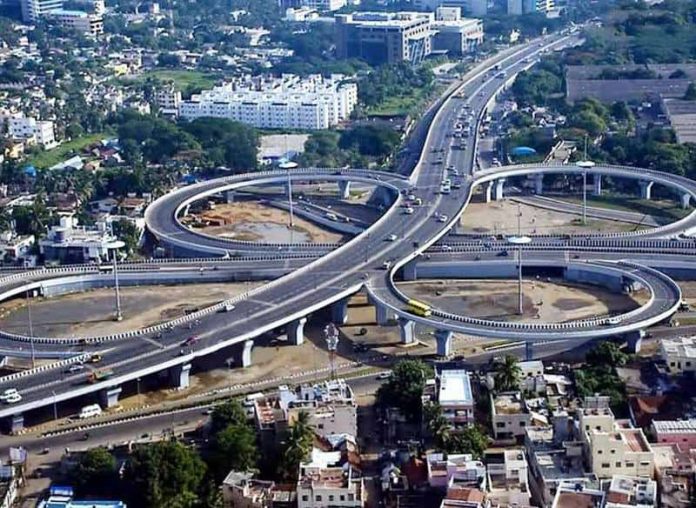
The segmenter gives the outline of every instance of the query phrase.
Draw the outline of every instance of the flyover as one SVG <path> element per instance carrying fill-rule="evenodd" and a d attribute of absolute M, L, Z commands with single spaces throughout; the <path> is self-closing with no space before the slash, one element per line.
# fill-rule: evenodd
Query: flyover
<path fill-rule="evenodd" d="M 487 105 L 503 84 L 488 69 L 498 64 L 512 75 L 529 66 L 541 49 L 561 47 L 573 41 L 572 37 L 549 36 L 536 43 L 511 51 L 474 72 L 442 102 L 433 115 L 416 168 L 408 179 L 393 174 L 354 170 L 305 169 L 297 173 L 274 172 L 239 176 L 183 188 L 156 201 L 147 211 L 148 228 L 157 238 L 191 254 L 230 257 L 227 243 L 183 229 L 177 218 L 184 208 L 199 199 L 252 184 L 283 184 L 288 178 L 293 181 L 369 182 L 391 194 L 392 204 L 370 228 L 327 254 L 297 249 L 279 251 L 267 259 L 253 261 L 221 259 L 195 262 L 250 263 L 257 268 L 287 269 L 289 273 L 228 302 L 222 302 L 192 318 L 193 329 L 179 322 L 156 329 L 137 330 L 107 341 L 97 338 L 85 348 L 71 343 L 76 355 L 99 351 L 103 356 L 103 364 L 114 372 L 109 379 L 86 385 L 84 375 L 66 374 L 63 369 L 49 368 L 0 381 L 0 389 L 17 388 L 24 398 L 20 404 L 0 408 L 0 417 L 12 417 L 13 428 L 20 428 L 24 412 L 96 392 L 105 406 L 116 404 L 122 383 L 167 370 L 174 387 L 188 386 L 188 372 L 194 359 L 237 344 L 243 365 L 249 362 L 254 338 L 270 330 L 286 327 L 290 343 L 300 344 L 303 339 L 302 330 L 308 314 L 329 306 L 335 323 L 345 323 L 348 297 L 366 288 L 371 293 L 379 312 L 393 311 L 410 323 L 419 318 L 406 312 L 393 282 L 396 272 L 418 262 L 423 252 L 448 233 L 470 200 L 475 185 L 518 175 L 549 172 L 549 168 L 527 167 L 498 168 L 502 173 L 475 172 L 476 142 L 464 150 L 452 151 L 448 134 L 465 102 L 480 120 Z M 592 268 L 646 287 L 651 293 L 651 304 L 611 322 L 591 322 L 586 326 L 568 327 L 575 337 L 595 337 L 638 331 L 675 311 L 681 296 L 675 284 L 666 276 L 642 265 L 592 262 Z M 439 193 L 445 165 L 429 160 L 433 153 L 446 153 L 447 163 L 466 170 L 461 192 L 447 196 Z M 516 325 L 490 326 L 486 324 L 474 329 L 487 337 L 495 326 L 497 336 L 534 338 L 540 330 L 530 327 L 523 331 Z M 439 314 L 431 325 L 445 332 L 473 325 L 470 320 Z M 415 193 L 424 202 L 410 214 L 403 214 L 399 206 L 406 200 L 405 189 Z M 109 282 L 94 266 L 78 277 L 90 279 L 89 284 Z M 194 332 L 200 339 L 195 346 L 182 352 L 180 344 Z M 160 265 L 135 273 L 132 280 L 150 277 L 150 272 L 163 272 Z M 47 338 L 45 348 L 55 348 L 57 338 Z M 23 337 L 3 335 L 5 341 L 21 342 Z M 548 332 L 547 337 L 568 338 Z M 389 270 L 382 269 L 386 261 L 392 265 Z M 396 241 L 384 241 L 394 234 Z M 41 279 L 29 282 L 41 286 Z M 664 176 L 654 175 L 655 181 Z"/>

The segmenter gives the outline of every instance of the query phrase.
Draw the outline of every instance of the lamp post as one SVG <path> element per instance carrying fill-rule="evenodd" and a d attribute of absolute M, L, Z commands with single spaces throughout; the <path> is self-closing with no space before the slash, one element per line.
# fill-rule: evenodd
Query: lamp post
<path fill-rule="evenodd" d="M 335 379 L 335 357 L 339 341 L 339 332 L 334 323 L 330 323 L 324 327 L 324 335 L 329 353 L 331 379 Z"/>
<path fill-rule="evenodd" d="M 56 392 L 54 391 L 52 391 L 53 399 L 53 404 L 54 420 L 57 420 L 58 418 L 57 405 L 57 399 Z"/>
<path fill-rule="evenodd" d="M 529 236 L 518 236 L 508 237 L 508 242 L 514 246 L 518 246 L 518 314 L 521 315 L 523 314 L 523 302 L 522 279 L 522 246 L 529 244 L 532 240 Z"/>
<path fill-rule="evenodd" d="M 114 280 L 115 294 L 116 304 L 115 321 L 120 321 L 123 319 L 121 305 L 120 292 L 118 276 L 118 272 L 116 254 L 116 249 L 113 252 L 113 266 Z"/>
<path fill-rule="evenodd" d="M 292 198 L 292 186 L 290 172 L 291 169 L 295 169 L 298 165 L 297 163 L 290 161 L 285 161 L 280 164 L 279 168 L 287 171 L 288 200 L 289 202 L 289 212 L 290 216 L 289 223 L 291 239 L 290 243 L 293 244 L 294 217 L 293 203 Z"/>
<path fill-rule="evenodd" d="M 31 363 L 32 369 L 35 368 L 36 359 L 35 354 L 34 336 L 31 310 L 30 295 L 27 290 L 26 297 L 27 308 L 28 322 L 29 331 L 31 354 Z"/>
<path fill-rule="evenodd" d="M 586 226 L 587 220 L 587 170 L 592 168 L 595 166 L 595 162 L 584 160 L 576 163 L 576 166 L 582 169 L 583 179 L 583 195 L 582 218 L 582 224 Z"/>

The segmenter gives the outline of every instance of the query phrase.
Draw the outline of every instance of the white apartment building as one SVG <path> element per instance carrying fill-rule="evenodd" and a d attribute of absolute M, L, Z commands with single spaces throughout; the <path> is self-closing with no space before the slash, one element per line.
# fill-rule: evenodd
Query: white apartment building
<path fill-rule="evenodd" d="M 60 10 L 63 6 L 63 0 L 21 0 L 21 9 L 23 22 L 33 23 L 46 14 L 55 10 Z"/>
<path fill-rule="evenodd" d="M 115 251 L 124 247 L 124 242 L 116 238 L 104 222 L 98 222 L 94 228 L 79 226 L 76 218 L 72 216 L 63 216 L 60 220 L 60 225 L 51 227 L 46 237 L 39 240 L 40 253 L 48 260 L 59 260 L 66 263 L 83 263 L 91 260 L 102 261 L 107 261 L 113 258 Z"/>
<path fill-rule="evenodd" d="M 587 458 L 592 470 L 600 479 L 609 478 L 615 475 L 640 476 L 652 477 L 654 470 L 654 453 L 642 430 L 633 428 L 628 420 L 615 420 L 613 413 L 609 407 L 605 397 L 590 397 L 586 399 L 601 399 L 599 403 L 585 403 L 586 407 L 578 411 L 579 416 L 578 425 L 581 438 L 586 445 Z"/>
<path fill-rule="evenodd" d="M 46 14 L 46 18 L 50 21 L 59 25 L 64 28 L 74 30 L 83 34 L 95 36 L 102 35 L 104 31 L 103 28 L 103 17 L 100 15 L 87 13 L 82 11 L 60 9 L 56 9 Z"/>
<path fill-rule="evenodd" d="M 488 0 L 414 0 L 413 5 L 419 10 L 426 10 L 433 11 L 440 7 L 457 7 L 464 13 L 475 16 L 483 16 L 487 14 L 488 10 Z"/>
<path fill-rule="evenodd" d="M 633 507 L 648 508 L 657 506 L 657 486 L 656 482 L 649 478 L 639 478 L 622 475 L 615 475 L 608 481 L 609 485 L 606 489 L 606 496 L 604 508 L 628 508 Z"/>
<path fill-rule="evenodd" d="M 482 461 L 472 459 L 474 458 L 469 454 L 450 454 L 446 456 L 441 453 L 430 453 L 426 455 L 428 478 L 428 482 L 431 487 L 443 490 L 450 488 L 454 483 L 481 487 L 485 486 L 486 472 L 486 468 Z"/>
<path fill-rule="evenodd" d="M 251 125 L 258 128 L 283 129 L 289 128 L 310 130 L 327 129 L 349 118 L 357 102 L 357 84 L 347 81 L 344 75 L 332 75 L 329 79 L 316 74 L 305 78 L 293 75 L 284 75 L 280 78 L 247 77 L 236 80 L 192 96 L 191 100 L 180 102 L 179 113 L 181 117 L 189 119 L 204 117 L 225 118 Z"/>
<path fill-rule="evenodd" d="M 472 392 L 470 374 L 465 370 L 444 370 L 439 373 L 439 386 L 437 399 L 442 409 L 443 416 L 449 421 L 453 429 L 455 430 L 470 426 L 474 423 L 474 402 Z"/>
<path fill-rule="evenodd" d="M 303 7 L 305 7 L 319 11 L 327 12 L 331 12 L 339 10 L 347 5 L 347 0 L 301 0 L 300 4 Z"/>
<path fill-rule="evenodd" d="M 696 336 L 690 337 L 683 337 L 672 339 L 663 339 L 660 343 L 660 354 L 671 374 L 682 374 L 688 372 L 696 372 Z"/>
<path fill-rule="evenodd" d="M 39 121 L 32 117 L 26 117 L 18 115 L 8 119 L 8 133 L 10 138 L 22 140 L 29 144 L 38 144 L 47 149 L 57 146 L 54 135 L 54 123 L 51 121 Z"/>
<path fill-rule="evenodd" d="M 156 91 L 155 100 L 162 114 L 168 116 L 177 116 L 179 112 L 179 108 L 182 100 L 181 92 L 175 89 L 174 85 L 170 85 L 159 89 Z"/>
<path fill-rule="evenodd" d="M 519 392 L 512 392 L 508 393 L 502 393 L 495 396 L 491 393 L 491 403 L 492 425 L 495 439 L 524 436 L 527 428 L 530 424 L 531 420 L 531 416 Z"/>
<path fill-rule="evenodd" d="M 340 452 L 324 452 L 314 449 L 312 453 L 311 462 L 301 464 L 297 485 L 297 508 L 363 508 L 365 501 L 363 479 L 357 474 L 349 463 L 338 465 L 340 457 Z"/>

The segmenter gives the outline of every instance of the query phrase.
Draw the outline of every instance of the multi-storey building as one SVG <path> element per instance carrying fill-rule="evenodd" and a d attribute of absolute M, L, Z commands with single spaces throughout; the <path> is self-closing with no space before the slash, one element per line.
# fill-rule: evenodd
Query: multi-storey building
<path fill-rule="evenodd" d="M 315 449 L 312 453 L 311 463 L 301 463 L 297 484 L 297 508 L 360 508 L 364 506 L 365 498 L 363 479 L 350 463 L 340 465 L 336 462 L 337 456 L 333 453 L 320 452 Z"/>
<path fill-rule="evenodd" d="M 40 252 L 46 259 L 77 263 L 93 260 L 106 261 L 113 258 L 114 252 L 124 247 L 124 242 L 115 237 L 105 223 L 99 223 L 93 228 L 78 226 L 77 219 L 71 216 L 65 216 L 60 218 L 60 225 L 51 228 L 45 238 L 39 240 Z"/>
<path fill-rule="evenodd" d="M 63 5 L 63 0 L 21 0 L 21 9 L 23 21 L 30 23 L 33 23 L 48 13 L 57 10 L 62 9 Z"/>
<path fill-rule="evenodd" d="M 514 438 L 525 435 L 525 432 L 531 421 L 531 416 L 519 392 L 512 392 L 508 393 L 502 393 L 495 395 L 491 394 L 491 411 L 493 432 L 496 439 L 503 438 Z"/>
<path fill-rule="evenodd" d="M 640 476 L 652 477 L 654 469 L 654 453 L 642 430 L 633 428 L 628 420 L 615 420 L 614 415 L 608 405 L 607 397 L 588 397 L 584 408 L 579 411 L 578 427 L 581 438 L 586 444 L 586 454 L 592 470 L 600 479 L 609 478 L 615 475 Z"/>
<path fill-rule="evenodd" d="M 673 443 L 678 444 L 685 449 L 696 449 L 696 419 L 691 419 L 686 420 L 653 421 L 652 426 L 652 430 L 658 443 Z"/>
<path fill-rule="evenodd" d="M 346 6 L 347 2 L 346 0 L 301 0 L 300 3 L 302 7 L 305 7 L 319 11 L 331 12 L 336 11 Z"/>
<path fill-rule="evenodd" d="M 8 133 L 10 138 L 23 140 L 28 144 L 38 144 L 47 149 L 53 148 L 57 145 L 54 135 L 54 123 L 51 121 L 39 121 L 32 117 L 26 117 L 19 115 L 9 118 L 8 124 Z"/>
<path fill-rule="evenodd" d="M 434 11 L 440 7 L 455 7 L 465 14 L 475 16 L 483 16 L 487 14 L 488 10 L 488 0 L 414 0 L 413 4 L 416 9 L 421 10 Z"/>
<path fill-rule="evenodd" d="M 168 116 L 177 116 L 179 112 L 179 108 L 182 100 L 181 92 L 172 85 L 168 85 L 157 89 L 155 96 L 155 100 L 162 114 Z"/>
<path fill-rule="evenodd" d="M 454 430 L 462 429 L 471 425 L 474 423 L 474 401 L 472 393 L 470 374 L 465 370 L 444 370 L 439 373 L 439 387 L 437 396 L 437 400 L 442 410 L 443 415 L 450 423 Z"/>
<path fill-rule="evenodd" d="M 182 101 L 179 107 L 179 115 L 188 119 L 203 117 L 226 118 L 248 124 L 259 128 L 294 129 L 326 129 L 348 119 L 357 102 L 357 84 L 347 81 L 344 75 L 333 75 L 327 79 L 317 74 L 303 78 L 293 75 L 284 75 L 280 78 L 255 77 L 244 77 L 192 96 L 190 100 Z"/>
<path fill-rule="evenodd" d="M 606 498 L 604 508 L 628 508 L 632 507 L 649 508 L 657 506 L 657 486 L 656 482 L 649 478 L 639 478 L 622 475 L 614 475 L 611 479 L 605 482 L 603 486 L 606 491 Z"/>
<path fill-rule="evenodd" d="M 83 34 L 95 36 L 102 35 L 104 31 L 103 28 L 103 16 L 75 10 L 56 9 L 46 13 L 45 17 L 50 21 L 64 28 L 74 30 Z"/>
<path fill-rule="evenodd" d="M 516 15 L 536 13 L 548 13 L 555 8 L 554 0 L 507 0 L 507 12 L 511 15 Z"/>
<path fill-rule="evenodd" d="M 688 372 L 696 372 L 696 336 L 690 337 L 683 337 L 672 339 L 663 339 L 660 343 L 660 354 L 666 365 L 671 374 L 680 374 Z"/>

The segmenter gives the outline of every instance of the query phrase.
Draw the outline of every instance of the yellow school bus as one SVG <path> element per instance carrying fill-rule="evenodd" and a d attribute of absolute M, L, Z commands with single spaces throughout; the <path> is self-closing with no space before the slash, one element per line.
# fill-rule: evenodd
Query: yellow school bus
<path fill-rule="evenodd" d="M 409 300 L 407 304 L 408 304 L 408 310 L 413 313 L 417 315 L 425 317 L 429 317 L 432 313 L 431 307 L 424 303 L 414 300 Z"/>

